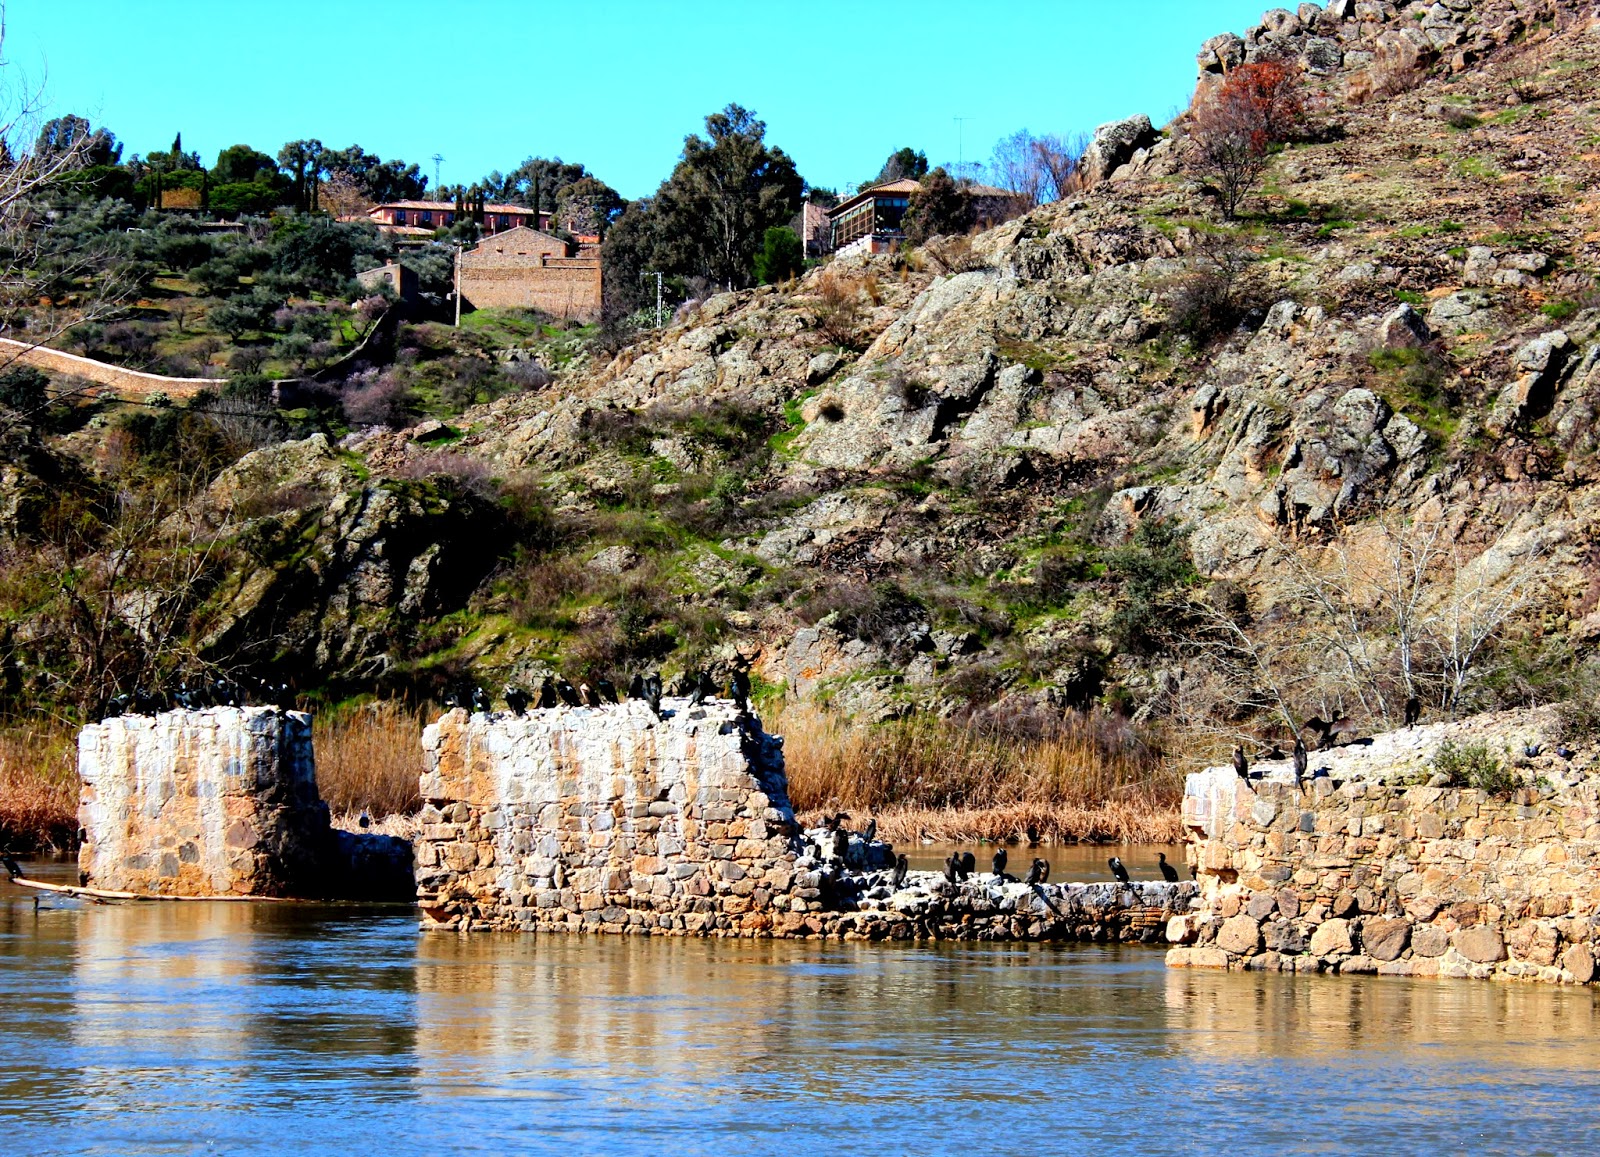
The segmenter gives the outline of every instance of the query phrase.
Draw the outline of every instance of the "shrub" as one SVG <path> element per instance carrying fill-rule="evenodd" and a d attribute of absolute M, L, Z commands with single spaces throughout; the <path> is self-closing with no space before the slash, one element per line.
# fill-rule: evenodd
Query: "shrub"
<path fill-rule="evenodd" d="M 862 340 L 863 309 L 858 286 L 830 270 L 823 273 L 819 278 L 817 287 L 819 303 L 813 311 L 818 332 L 831 344 L 850 349 L 859 349 L 865 344 Z"/>
<path fill-rule="evenodd" d="M 416 397 L 404 382 L 390 375 L 385 375 L 373 381 L 364 383 L 346 391 L 342 399 L 345 418 L 353 426 L 384 426 L 399 428 L 409 425 L 416 413 Z"/>
<path fill-rule="evenodd" d="M 965 234 L 970 227 L 972 214 L 970 199 L 944 168 L 935 169 L 922 179 L 920 188 L 911 194 L 907 210 L 902 221 L 902 228 L 910 244 L 919 245 L 936 235 Z"/>
<path fill-rule="evenodd" d="M 1289 140 L 1300 127 L 1305 110 L 1298 73 L 1280 61 L 1266 60 L 1238 66 L 1192 110 L 1185 134 L 1188 168 L 1215 191 L 1226 219 L 1236 218 L 1238 207 L 1266 169 L 1273 146 Z"/>
<path fill-rule="evenodd" d="M 775 225 L 765 231 L 761 249 L 755 254 L 754 265 L 755 276 L 761 284 L 772 284 L 787 280 L 799 274 L 804 266 L 804 254 L 800 239 L 790 228 Z"/>
<path fill-rule="evenodd" d="M 31 416 L 43 409 L 47 399 L 48 377 L 38 370 L 27 366 L 17 366 L 0 374 L 0 403 L 26 417 Z"/>
<path fill-rule="evenodd" d="M 1495 794 L 1508 794 L 1518 786 L 1514 772 L 1493 755 L 1485 742 L 1475 742 L 1458 745 L 1453 741 L 1446 740 L 1434 753 L 1430 765 L 1436 773 L 1446 776 L 1449 786 L 1465 786 Z"/>

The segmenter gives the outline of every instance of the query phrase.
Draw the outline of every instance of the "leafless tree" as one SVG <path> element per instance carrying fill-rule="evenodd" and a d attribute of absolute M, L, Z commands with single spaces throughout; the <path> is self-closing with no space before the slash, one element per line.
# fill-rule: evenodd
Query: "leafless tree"
<path fill-rule="evenodd" d="M 1053 201 L 1063 199 L 1082 188 L 1078 167 L 1090 140 L 1089 134 L 1081 132 L 1072 135 L 1058 134 L 1037 137 L 1032 143 L 1035 159 L 1041 178 L 1041 192 L 1044 200 Z"/>
<path fill-rule="evenodd" d="M 991 168 L 992 176 L 1000 186 L 1028 199 L 1033 205 L 1041 202 L 1044 185 L 1044 176 L 1035 146 L 1037 141 L 1025 128 L 1001 139 L 994 146 Z"/>

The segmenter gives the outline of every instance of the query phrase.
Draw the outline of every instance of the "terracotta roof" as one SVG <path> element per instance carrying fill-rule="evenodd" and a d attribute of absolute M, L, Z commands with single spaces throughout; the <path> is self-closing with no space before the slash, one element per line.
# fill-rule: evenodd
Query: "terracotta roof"
<path fill-rule="evenodd" d="M 986 197 L 1019 198 L 1024 196 L 1013 191 L 989 185 L 975 184 L 966 187 L 966 191 L 971 195 Z"/>
<path fill-rule="evenodd" d="M 910 194 L 920 189 L 921 185 L 919 181 L 908 177 L 865 187 L 861 189 L 853 196 L 842 202 L 829 211 L 830 218 L 836 218 L 846 211 L 854 208 L 875 196 L 886 194 Z"/>

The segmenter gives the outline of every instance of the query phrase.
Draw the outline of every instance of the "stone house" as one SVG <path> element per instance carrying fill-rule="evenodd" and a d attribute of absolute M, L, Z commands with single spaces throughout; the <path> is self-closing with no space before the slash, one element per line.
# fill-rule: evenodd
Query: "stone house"
<path fill-rule="evenodd" d="M 424 236 L 455 224 L 460 208 L 452 201 L 403 200 L 376 205 L 366 215 L 383 232 L 403 236 Z M 493 235 L 514 228 L 548 228 L 552 215 L 549 211 L 538 211 L 522 206 L 502 204 L 488 204 L 483 209 L 482 231 L 486 235 Z"/>
<path fill-rule="evenodd" d="M 506 307 L 536 309 L 557 317 L 586 322 L 597 320 L 601 312 L 602 280 L 599 244 L 588 242 L 570 242 L 532 228 L 518 227 L 484 238 L 474 249 L 462 252 L 458 259 L 458 278 L 464 308 Z"/>

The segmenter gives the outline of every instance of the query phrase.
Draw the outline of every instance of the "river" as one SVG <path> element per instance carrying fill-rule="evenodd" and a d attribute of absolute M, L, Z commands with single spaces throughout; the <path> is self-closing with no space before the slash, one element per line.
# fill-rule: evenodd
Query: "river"
<path fill-rule="evenodd" d="M 191 903 L 95 905 L 33 895 L 0 882 L 0 1154 L 512 1153 L 766 1154 L 837 1153 L 1556 1153 L 1595 1152 L 1600 1115 L 1600 1005 L 1592 991 L 1470 982 L 1167 972 L 1159 949 L 1070 945 L 908 945 L 422 934 L 407 908 Z"/>

